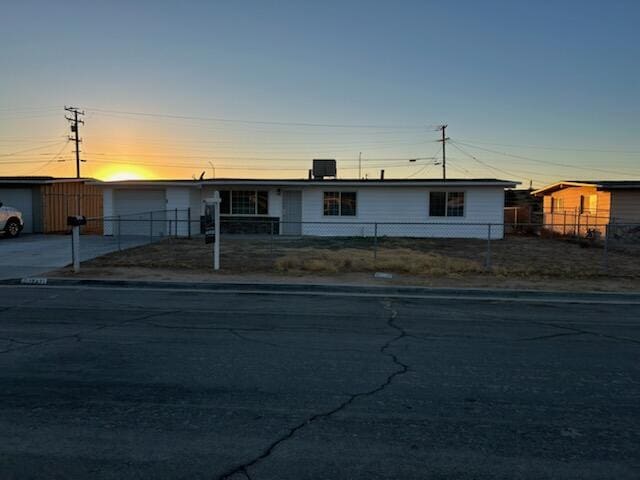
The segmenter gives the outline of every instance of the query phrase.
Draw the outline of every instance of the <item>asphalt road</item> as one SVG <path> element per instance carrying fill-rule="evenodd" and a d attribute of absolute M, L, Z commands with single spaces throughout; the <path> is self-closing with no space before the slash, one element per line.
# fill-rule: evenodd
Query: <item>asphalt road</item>
<path fill-rule="evenodd" d="M 640 474 L 640 304 L 542 302 L 360 296 L 264 294 L 104 288 L 1 287 L 0 294 L 4 308 L 0 331 L 0 478 L 157 479 L 440 479 L 470 478 L 638 479 Z"/>

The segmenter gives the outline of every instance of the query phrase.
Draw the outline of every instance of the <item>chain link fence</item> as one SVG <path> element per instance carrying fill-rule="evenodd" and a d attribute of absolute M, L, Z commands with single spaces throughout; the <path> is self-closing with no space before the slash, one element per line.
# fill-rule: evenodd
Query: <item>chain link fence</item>
<path fill-rule="evenodd" d="M 243 217 L 222 217 L 220 224 L 221 266 L 225 272 L 283 272 L 327 274 L 349 272 L 388 272 L 417 275 L 456 275 L 493 273 L 497 275 L 574 278 L 599 276 L 640 277 L 640 224 L 601 223 L 592 218 L 589 223 L 546 223 L 541 221 L 556 217 L 539 217 L 539 221 L 508 223 L 417 222 L 413 223 L 332 221 L 326 222 L 283 222 L 277 218 Z M 207 270 L 211 268 L 212 246 L 205 243 L 203 220 L 188 209 L 157 211 L 87 219 L 86 232 L 96 231 L 95 223 L 99 223 L 112 250 L 123 250 L 120 256 L 112 256 L 106 261 L 95 261 L 96 265 L 136 266 L 153 268 Z M 146 249 L 129 249 L 153 243 Z"/>

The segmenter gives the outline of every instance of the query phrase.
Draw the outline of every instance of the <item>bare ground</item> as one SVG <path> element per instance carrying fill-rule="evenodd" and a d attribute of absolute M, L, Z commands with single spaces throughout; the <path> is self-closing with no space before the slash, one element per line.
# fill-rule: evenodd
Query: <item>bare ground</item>
<path fill-rule="evenodd" d="M 390 283 L 450 287 L 486 287 L 605 291 L 618 290 L 640 290 L 640 256 L 636 250 L 609 249 L 606 271 L 604 268 L 604 252 L 601 247 L 555 239 L 513 235 L 503 240 L 491 242 L 490 261 L 491 269 L 487 270 L 487 242 L 483 240 L 387 238 L 378 239 L 374 259 L 374 241 L 369 238 L 277 238 L 273 241 L 266 237 L 243 238 L 225 237 L 222 243 L 221 260 L 222 269 L 217 273 L 212 270 L 211 245 L 206 245 L 202 239 L 173 239 L 106 255 L 82 264 L 81 276 L 96 277 L 199 281 L 268 281 L 382 283 L 371 275 L 380 271 L 395 274 Z M 56 271 L 55 275 L 70 275 L 69 270 Z"/>

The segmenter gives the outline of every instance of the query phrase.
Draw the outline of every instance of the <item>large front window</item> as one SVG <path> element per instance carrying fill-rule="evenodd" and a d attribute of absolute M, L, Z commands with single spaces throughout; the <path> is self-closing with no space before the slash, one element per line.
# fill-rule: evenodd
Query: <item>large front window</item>
<path fill-rule="evenodd" d="M 242 190 L 235 190 L 231 191 L 220 191 L 221 202 L 220 211 L 221 215 L 268 215 L 268 191 Z"/>
<path fill-rule="evenodd" d="M 430 192 L 429 205 L 429 216 L 434 217 L 459 217 L 464 216 L 465 197 L 464 192 Z"/>
<path fill-rule="evenodd" d="M 325 216 L 356 216 L 356 192 L 324 192 L 323 212 Z"/>

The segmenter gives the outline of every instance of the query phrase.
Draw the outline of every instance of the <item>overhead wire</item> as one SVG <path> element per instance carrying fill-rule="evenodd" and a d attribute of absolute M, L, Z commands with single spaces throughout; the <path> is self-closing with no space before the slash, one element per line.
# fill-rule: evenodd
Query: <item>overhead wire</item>
<path fill-rule="evenodd" d="M 316 123 L 308 122 L 296 122 L 274 121 L 258 120 L 236 119 L 217 117 L 194 116 L 148 112 L 125 111 L 87 107 L 84 111 L 93 112 L 115 114 L 145 117 L 163 118 L 183 120 L 190 120 L 207 121 L 223 123 L 233 123 L 253 125 L 292 126 L 330 128 L 343 128 L 366 129 L 375 128 L 395 130 L 420 129 L 424 129 L 428 125 L 414 126 L 359 124 Z"/>
<path fill-rule="evenodd" d="M 456 143 L 480 150 L 504 156 L 528 161 L 538 163 L 552 165 L 558 167 L 562 167 L 579 170 L 588 171 L 594 171 L 603 172 L 609 174 L 614 173 L 627 176 L 638 176 L 637 173 L 624 172 L 616 170 L 607 169 L 603 169 L 595 167 L 586 167 L 558 162 L 548 161 L 525 156 L 507 153 L 485 148 L 465 142 L 457 141 L 451 143 Z"/>

